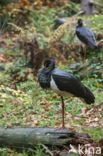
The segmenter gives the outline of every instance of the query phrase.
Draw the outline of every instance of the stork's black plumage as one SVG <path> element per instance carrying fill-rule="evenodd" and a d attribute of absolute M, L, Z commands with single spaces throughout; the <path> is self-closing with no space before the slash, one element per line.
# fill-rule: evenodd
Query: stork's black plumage
<path fill-rule="evenodd" d="M 61 96 L 62 101 L 62 105 L 63 125 L 63 129 L 64 127 L 64 105 L 63 96 L 72 97 L 70 96 L 78 97 L 86 103 L 89 104 L 94 103 L 95 98 L 92 92 L 77 79 L 77 78 L 70 74 L 58 68 L 55 68 L 55 63 L 54 59 L 51 58 L 47 58 L 44 63 L 44 68 L 41 69 L 39 75 L 38 74 L 38 79 L 39 83 L 42 88 L 47 89 L 51 88 L 53 90 L 59 95 Z"/>
<path fill-rule="evenodd" d="M 87 46 L 92 49 L 94 49 L 98 47 L 97 43 L 96 42 L 95 36 L 93 32 L 94 31 L 92 31 L 88 28 L 84 26 L 83 25 L 83 21 L 80 19 L 78 19 L 78 24 L 76 28 L 76 34 L 80 41 L 82 42 Z"/>
<path fill-rule="evenodd" d="M 81 41 L 85 44 L 92 49 L 94 49 L 98 47 L 96 41 L 93 31 L 92 31 L 88 28 L 84 26 L 83 27 L 83 23 L 81 19 L 79 19 L 78 22 L 78 26 L 76 28 L 76 32 L 77 36 L 80 40 Z"/>

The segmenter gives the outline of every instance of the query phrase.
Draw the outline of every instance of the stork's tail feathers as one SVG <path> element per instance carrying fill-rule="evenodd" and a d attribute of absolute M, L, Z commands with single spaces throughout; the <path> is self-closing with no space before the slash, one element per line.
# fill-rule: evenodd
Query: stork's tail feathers
<path fill-rule="evenodd" d="M 88 42 L 88 47 L 90 47 L 92 49 L 97 49 L 98 47 L 98 45 L 96 43 Z"/>
<path fill-rule="evenodd" d="M 91 104 L 95 102 L 95 97 L 91 91 L 86 87 L 85 88 L 85 95 L 84 99 L 87 104 Z"/>

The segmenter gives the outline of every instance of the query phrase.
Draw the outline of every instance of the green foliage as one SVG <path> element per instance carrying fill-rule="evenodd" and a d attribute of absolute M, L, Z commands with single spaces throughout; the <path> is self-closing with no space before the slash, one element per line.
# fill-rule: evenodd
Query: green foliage
<path fill-rule="evenodd" d="M 96 80 L 98 83 L 98 87 L 97 85 L 98 89 L 100 87 L 99 84 L 99 83 L 103 84 L 103 73 L 99 71 L 103 69 L 103 64 L 100 62 L 97 63 L 92 63 L 92 64 L 94 67 L 98 72 L 92 75 Z"/>
<path fill-rule="evenodd" d="M 40 146 L 39 144 L 36 149 L 36 151 L 35 156 L 43 156 L 43 150 Z"/>
<path fill-rule="evenodd" d="M 103 26 L 101 22 L 103 19 L 103 15 L 101 14 L 102 15 L 97 16 L 99 15 L 95 16 L 91 16 L 91 18 L 92 24 L 91 22 L 90 26 L 94 32 L 97 32 L 98 29 L 98 33 L 99 32 L 103 31 Z"/>
<path fill-rule="evenodd" d="M 0 63 L 0 126 L 6 126 L 10 127 L 15 126 L 32 127 L 37 126 L 42 127 L 46 126 L 61 127 L 61 101 L 59 97 L 52 91 L 46 91 L 41 89 L 37 82 L 34 78 L 32 69 L 28 65 L 30 60 L 26 60 L 23 49 L 21 49 L 18 42 L 15 42 L 15 39 L 7 37 L 3 44 L 3 48 L 1 47 L 0 52 L 7 57 L 7 63 Z M 103 52 L 102 48 L 93 52 L 88 50 L 87 53 L 88 58 L 93 60 L 92 65 L 98 72 L 94 74 L 87 75 L 82 81 L 86 86 L 90 88 L 95 95 L 96 99 L 96 104 L 93 106 L 86 106 L 83 102 L 76 98 L 65 98 L 65 111 L 66 115 L 65 120 L 67 128 L 72 128 L 79 132 L 85 132 L 90 134 L 97 141 L 103 137 L 102 128 L 103 130 L 102 122 L 103 112 L 102 114 L 103 100 L 103 64 L 98 61 L 103 58 Z M 55 8 L 42 7 L 42 8 L 38 10 L 30 8 L 25 8 L 22 13 L 24 22 L 24 24 L 26 20 L 26 24 L 22 25 L 24 27 L 26 26 L 35 27 L 37 33 L 37 37 L 41 48 L 47 47 L 49 38 L 52 34 L 52 27 L 55 17 L 63 17 L 70 16 L 74 14 L 78 11 L 78 5 L 71 2 L 65 5 Z M 101 21 L 103 20 L 103 15 L 96 15 L 98 16 L 82 17 L 84 21 L 91 21 L 87 22 L 87 26 L 91 28 L 94 32 L 99 33 L 103 31 L 103 25 Z M 63 64 L 60 62 L 61 65 L 59 65 L 62 69 L 72 74 L 75 74 L 77 70 L 75 65 L 77 64 L 68 56 L 68 65 Z M 21 11 L 19 15 L 17 10 L 13 12 L 13 13 L 9 12 L 9 22 L 15 23 L 20 16 L 21 18 Z M 41 156 L 45 153 L 39 144 L 36 149 L 35 156 Z M 66 34 L 62 39 L 64 43 L 69 43 L 72 34 Z M 8 149 L 4 148 L 0 150 L 0 155 L 8 155 Z M 85 112 L 83 115 L 83 108 L 87 110 L 92 112 L 89 117 Z M 24 149 L 20 156 L 27 156 L 27 153 Z M 14 150 L 13 153 L 15 156 L 20 154 Z M 98 104 L 100 108 L 95 110 L 95 105 Z M 74 69 L 68 66 L 72 64 L 74 62 Z M 74 31 L 76 24 L 73 27 L 72 31 Z M 95 121 L 95 118 L 99 119 L 99 121 Z M 84 64 L 82 62 L 77 65 Z M 12 47 L 13 43 L 16 46 Z M 60 54 L 57 54 L 59 59 Z M 4 2 L 6 5 L 7 1 Z M 91 119 L 89 122 L 88 118 Z M 9 3 L 11 0 L 8 0 Z M 15 16 L 11 17 L 15 14 Z"/>
<path fill-rule="evenodd" d="M 79 3 L 82 1 L 80 0 L 72 0 L 72 2 Z"/>
<path fill-rule="evenodd" d="M 103 132 L 102 127 L 98 127 L 95 129 L 89 128 L 88 130 L 88 127 L 85 131 L 84 129 L 84 132 L 87 132 L 96 140 L 98 141 L 103 138 L 102 137 Z"/>
<path fill-rule="evenodd" d="M 79 8 L 77 4 L 76 3 L 76 6 L 74 2 L 68 2 L 63 9 L 62 11 L 61 9 L 61 13 L 62 17 L 70 17 L 77 13 L 79 10 Z M 64 11 L 64 12 L 63 13 L 63 11 Z"/>
<path fill-rule="evenodd" d="M 14 0 L 1 0 L 0 2 L 0 6 L 4 6 L 8 4 L 9 3 L 10 3 Z"/>

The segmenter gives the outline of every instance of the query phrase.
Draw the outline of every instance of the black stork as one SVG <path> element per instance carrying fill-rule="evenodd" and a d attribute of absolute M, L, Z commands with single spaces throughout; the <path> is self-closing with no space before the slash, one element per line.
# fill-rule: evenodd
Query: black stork
<path fill-rule="evenodd" d="M 77 79 L 77 78 L 70 74 L 58 68 L 55 68 L 55 60 L 52 58 L 47 58 L 44 63 L 44 67 L 40 69 L 39 76 L 38 74 L 38 79 L 40 86 L 44 89 L 51 89 L 57 93 L 59 95 L 60 95 L 62 102 L 62 127 L 64 130 L 64 103 L 63 96 L 71 97 L 73 97 L 71 96 L 80 98 L 84 102 L 88 104 L 90 104 L 94 103 L 95 99 L 95 98 L 92 92 Z"/>
<path fill-rule="evenodd" d="M 87 27 L 83 26 L 83 22 L 82 19 L 78 19 L 78 24 L 76 28 L 76 34 L 80 41 L 84 43 L 85 45 L 91 49 L 94 49 L 98 47 L 97 43 L 96 42 L 95 36 L 93 31 L 92 31 Z M 84 59 L 86 59 L 86 47 L 85 50 L 85 54 Z"/>

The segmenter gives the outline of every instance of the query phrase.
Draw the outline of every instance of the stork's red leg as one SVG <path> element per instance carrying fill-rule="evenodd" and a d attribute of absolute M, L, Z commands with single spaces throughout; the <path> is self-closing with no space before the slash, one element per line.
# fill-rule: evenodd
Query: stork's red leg
<path fill-rule="evenodd" d="M 62 128 L 64 129 L 65 128 L 64 123 L 64 101 L 62 96 L 61 95 L 62 105 Z"/>
<path fill-rule="evenodd" d="M 85 61 L 86 59 L 86 46 L 85 48 L 84 59 Z"/>

